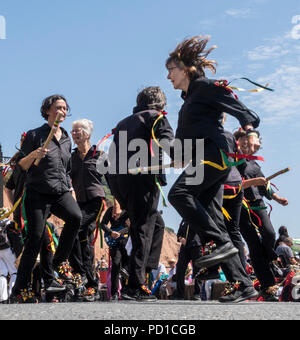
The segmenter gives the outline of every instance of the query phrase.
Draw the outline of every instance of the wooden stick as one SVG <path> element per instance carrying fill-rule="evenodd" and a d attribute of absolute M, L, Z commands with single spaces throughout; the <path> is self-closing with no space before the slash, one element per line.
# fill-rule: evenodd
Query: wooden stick
<path fill-rule="evenodd" d="M 130 169 L 128 169 L 128 173 L 134 175 L 136 175 L 140 173 L 148 173 L 148 172 L 161 170 L 173 167 L 174 165 L 173 161 L 172 163 L 163 165 L 157 165 L 146 167 L 141 167 Z"/>
<path fill-rule="evenodd" d="M 62 114 L 63 113 L 58 113 L 55 119 L 54 123 L 48 136 L 47 139 L 42 147 L 44 149 L 46 149 L 49 145 L 51 141 L 52 140 L 54 135 L 58 129 L 59 127 L 59 121 Z M 42 159 L 36 159 L 34 163 L 35 166 L 38 166 L 41 160 Z"/>
<path fill-rule="evenodd" d="M 265 179 L 268 181 L 269 181 L 274 178 L 291 170 L 290 167 L 288 167 L 284 169 L 277 172 L 270 176 Z"/>

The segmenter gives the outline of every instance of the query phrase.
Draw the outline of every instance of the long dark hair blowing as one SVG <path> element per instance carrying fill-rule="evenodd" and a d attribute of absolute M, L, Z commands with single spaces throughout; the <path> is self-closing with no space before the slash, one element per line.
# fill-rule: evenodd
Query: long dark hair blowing
<path fill-rule="evenodd" d="M 172 61 L 181 69 L 185 69 L 191 81 L 200 77 L 205 77 L 204 69 L 207 68 L 211 70 L 214 74 L 216 71 L 216 62 L 213 60 L 208 60 L 207 57 L 211 51 L 215 49 L 218 46 L 213 46 L 208 49 L 205 48 L 210 38 L 198 35 L 191 38 L 185 40 L 177 46 L 175 50 L 169 54 L 169 57 L 166 62 L 166 68 Z"/>
<path fill-rule="evenodd" d="M 69 112 L 70 108 L 67 102 L 67 101 L 64 96 L 57 94 L 53 95 L 52 95 L 44 99 L 41 107 L 40 110 L 42 117 L 46 120 L 48 120 L 48 115 L 47 113 L 53 104 L 58 100 L 64 100 L 67 106 L 67 109 Z"/>

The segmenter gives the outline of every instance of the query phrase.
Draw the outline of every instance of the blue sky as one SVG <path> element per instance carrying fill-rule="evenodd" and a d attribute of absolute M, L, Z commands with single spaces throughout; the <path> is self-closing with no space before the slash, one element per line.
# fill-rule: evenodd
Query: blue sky
<path fill-rule="evenodd" d="M 282 224 L 286 225 L 292 237 L 300 237 L 300 214 L 298 194 L 299 155 L 300 103 L 299 87 L 300 71 L 300 2 L 295 0 L 288 0 L 288 6 L 281 2 L 268 0 L 220 1 L 207 2 L 196 0 L 183 1 L 173 0 L 113 0 L 109 1 L 97 0 L 76 1 L 2 0 L 0 4 L 0 14 L 6 21 L 6 39 L 0 39 L 0 108 L 2 123 L 0 142 L 5 155 L 10 156 L 15 153 L 15 147 L 22 132 L 43 124 L 39 111 L 42 100 L 50 94 L 61 93 L 65 95 L 71 107 L 72 116 L 64 123 L 64 127 L 70 132 L 72 121 L 79 118 L 91 119 L 96 127 L 91 141 L 95 143 L 111 130 L 118 121 L 131 113 L 138 91 L 146 86 L 159 85 L 167 94 L 169 119 L 175 130 L 177 122 L 177 114 L 182 103 L 179 91 L 174 91 L 168 80 L 164 64 L 169 52 L 184 38 L 199 34 L 211 36 L 210 44 L 219 46 L 210 56 L 218 62 L 216 78 L 230 80 L 240 77 L 247 77 L 262 83 L 269 83 L 274 92 L 265 91 L 260 93 L 238 92 L 238 97 L 250 108 L 259 113 L 262 121 L 260 128 L 263 139 L 263 148 L 259 154 L 266 158 L 261 167 L 266 176 L 288 166 L 292 169 L 290 173 L 280 176 L 273 181 L 279 189 L 279 194 L 289 199 L 290 205 L 284 208 L 275 202 L 271 202 L 273 209 L 271 217 L 275 230 Z M 173 207 L 163 209 L 163 215 L 167 226 L 177 230 L 180 219 Z M 229 118 L 227 128 L 231 131 L 238 126 L 238 121 Z M 167 193 L 176 176 L 169 175 L 169 185 L 163 190 Z M 249 83 L 236 82 L 239 87 L 253 88 Z M 208 70 L 207 76 L 212 77 Z"/>

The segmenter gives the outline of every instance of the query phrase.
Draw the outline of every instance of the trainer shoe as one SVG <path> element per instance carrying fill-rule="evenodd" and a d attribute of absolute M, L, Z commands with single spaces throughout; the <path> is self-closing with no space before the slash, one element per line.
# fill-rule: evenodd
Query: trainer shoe
<path fill-rule="evenodd" d="M 258 297 L 258 293 L 254 288 L 253 286 L 244 287 L 243 283 L 237 282 L 235 283 L 228 283 L 225 288 L 223 295 L 219 298 L 219 302 L 226 303 L 238 303 L 240 302 Z"/>
<path fill-rule="evenodd" d="M 238 253 L 238 249 L 234 247 L 232 243 L 228 242 L 223 245 L 218 247 L 217 248 L 214 244 L 209 246 L 208 247 L 207 255 L 204 255 L 200 257 L 194 261 L 195 266 L 199 268 L 208 268 L 216 265 L 230 258 L 236 254 Z"/>
<path fill-rule="evenodd" d="M 46 293 L 47 292 L 53 292 L 53 293 L 57 292 L 61 292 L 66 290 L 66 286 L 63 285 L 57 281 L 56 280 L 52 280 L 52 282 L 48 285 L 45 286 Z"/>

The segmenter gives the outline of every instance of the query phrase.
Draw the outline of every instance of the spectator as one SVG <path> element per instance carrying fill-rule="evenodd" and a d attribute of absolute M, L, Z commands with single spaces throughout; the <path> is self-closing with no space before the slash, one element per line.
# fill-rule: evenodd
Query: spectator
<path fill-rule="evenodd" d="M 176 263 L 177 263 L 176 259 L 172 258 L 170 259 L 169 259 L 168 263 L 171 268 L 168 275 L 168 278 L 164 281 L 163 282 L 160 288 L 160 297 L 163 298 L 168 299 L 169 295 L 170 297 L 176 289 Z"/>
<path fill-rule="evenodd" d="M 281 226 L 278 230 L 279 237 L 278 238 L 275 243 L 275 248 L 276 250 L 280 243 L 281 242 L 282 242 L 284 238 L 289 237 L 288 231 L 286 227 L 285 226 Z"/>
<path fill-rule="evenodd" d="M 276 250 L 277 255 L 280 257 L 283 263 L 284 268 L 285 267 L 289 265 L 297 265 L 298 263 L 295 257 L 291 248 L 293 244 L 293 239 L 290 237 L 287 237 L 283 238 Z"/>
<path fill-rule="evenodd" d="M 161 263 L 159 263 L 158 268 L 151 271 L 152 280 L 151 287 L 151 294 L 154 295 L 159 289 L 163 281 L 167 276 L 167 271 L 165 265 Z"/>
<path fill-rule="evenodd" d="M 0 221 L 0 303 L 4 303 L 7 302 L 10 295 L 15 282 L 16 278 L 17 269 L 15 263 L 17 258 L 20 254 L 20 249 L 22 249 L 22 240 L 21 233 L 15 229 L 15 223 L 6 218 Z M 8 283 L 8 274 L 10 278 Z"/>

